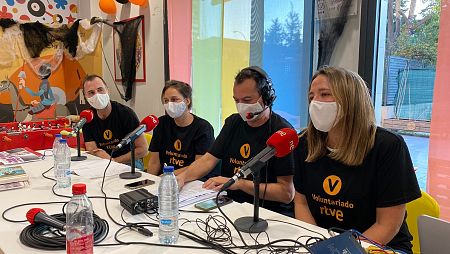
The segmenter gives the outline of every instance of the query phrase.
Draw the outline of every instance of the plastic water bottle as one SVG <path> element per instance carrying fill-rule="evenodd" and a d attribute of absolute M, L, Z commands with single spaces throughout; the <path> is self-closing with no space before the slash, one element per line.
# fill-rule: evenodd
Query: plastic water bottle
<path fill-rule="evenodd" d="M 56 179 L 56 151 L 58 147 L 60 144 L 60 140 L 62 139 L 62 135 L 60 134 L 55 134 L 55 137 L 52 148 L 52 152 L 54 157 L 54 175 Z"/>
<path fill-rule="evenodd" d="M 54 156 L 55 160 L 55 174 L 58 188 L 66 188 L 70 186 L 71 184 L 71 169 L 70 171 L 71 156 L 70 149 L 65 139 L 61 139 L 59 144 L 61 145 L 57 146 L 56 153 Z"/>
<path fill-rule="evenodd" d="M 179 213 L 178 207 L 179 201 L 179 195 L 178 184 L 176 178 L 174 174 L 174 166 L 165 166 L 163 169 L 163 174 L 158 190 L 159 218 L 159 237 L 160 243 L 167 244 L 173 244 L 177 242 L 179 235 L 178 217 Z"/>
<path fill-rule="evenodd" d="M 62 139 L 62 135 L 60 134 L 55 134 L 55 137 L 52 148 L 53 154 L 54 155 L 56 154 L 56 150 L 58 145 L 60 144 L 60 140 Z"/>
<path fill-rule="evenodd" d="M 94 242 L 93 231 L 94 225 L 92 204 L 86 194 L 86 184 L 74 184 L 72 187 L 73 196 L 66 206 L 66 246 L 67 254 L 92 254 Z"/>

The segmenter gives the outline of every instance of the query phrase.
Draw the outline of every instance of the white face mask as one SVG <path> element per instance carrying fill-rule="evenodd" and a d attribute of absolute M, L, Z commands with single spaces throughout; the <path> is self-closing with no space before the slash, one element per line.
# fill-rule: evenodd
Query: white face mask
<path fill-rule="evenodd" d="M 169 102 L 165 104 L 164 105 L 165 110 L 169 116 L 173 118 L 177 118 L 181 116 L 185 111 L 187 107 L 186 103 L 183 101 L 181 102 Z"/>
<path fill-rule="evenodd" d="M 313 124 L 316 129 L 323 132 L 328 132 L 336 124 L 337 120 L 336 121 L 338 110 L 338 106 L 336 102 L 323 102 L 312 100 L 309 106 L 309 113 Z"/>
<path fill-rule="evenodd" d="M 256 119 L 264 109 L 262 105 L 258 102 L 257 102 L 253 104 L 240 103 L 236 103 L 236 107 L 238 112 L 243 120 L 246 121 L 252 121 Z"/>
<path fill-rule="evenodd" d="M 106 108 L 110 100 L 109 95 L 110 94 L 104 93 L 106 94 L 96 93 L 95 95 L 89 98 L 87 98 L 88 103 L 93 107 L 100 110 Z"/>

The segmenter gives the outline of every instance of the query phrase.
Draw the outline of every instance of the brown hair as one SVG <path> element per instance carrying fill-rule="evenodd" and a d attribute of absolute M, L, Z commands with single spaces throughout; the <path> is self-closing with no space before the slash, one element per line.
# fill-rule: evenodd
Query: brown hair
<path fill-rule="evenodd" d="M 188 110 L 192 108 L 192 89 L 190 85 L 184 82 L 175 80 L 169 80 L 168 82 L 167 80 L 161 94 L 161 99 L 163 98 L 165 91 L 169 88 L 173 88 L 177 90 L 185 99 L 189 99 L 190 102 L 188 106 Z"/>
<path fill-rule="evenodd" d="M 323 67 L 314 74 L 308 92 L 311 88 L 312 81 L 320 75 L 325 76 L 328 80 L 330 86 L 331 92 L 335 99 L 338 106 L 338 119 L 334 128 L 337 128 L 340 139 L 337 149 L 330 152 L 329 157 L 346 165 L 353 166 L 361 165 L 368 152 L 372 149 L 375 140 L 376 126 L 373 106 L 369 90 L 363 79 L 356 73 L 342 68 L 332 67 Z M 328 133 L 321 132 L 316 129 L 310 120 L 306 131 L 307 135 L 308 155 L 306 159 L 307 162 L 313 162 L 327 154 L 326 141 Z"/>
<path fill-rule="evenodd" d="M 83 89 L 83 93 L 82 93 L 85 100 L 87 100 L 85 93 L 85 83 L 90 82 L 88 81 L 92 81 L 96 78 L 99 78 L 105 86 L 105 87 L 109 88 L 108 87 L 106 83 L 102 77 L 96 74 L 90 74 L 86 75 L 82 82 Z"/>

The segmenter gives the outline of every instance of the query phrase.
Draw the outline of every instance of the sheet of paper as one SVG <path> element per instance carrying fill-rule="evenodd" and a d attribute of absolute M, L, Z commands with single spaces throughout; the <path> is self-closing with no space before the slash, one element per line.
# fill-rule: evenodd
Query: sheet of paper
<path fill-rule="evenodd" d="M 109 162 L 109 160 L 103 159 L 88 159 L 90 160 L 79 161 L 75 161 L 71 162 L 71 170 L 77 175 L 88 178 L 97 178 L 102 177 L 105 169 Z M 112 161 L 107 170 L 106 175 L 107 176 L 117 175 L 123 172 L 128 172 L 132 169 L 130 166 Z"/>
<path fill-rule="evenodd" d="M 203 182 L 199 181 L 193 181 L 184 185 L 180 192 L 179 197 L 179 208 L 183 207 L 208 199 L 214 198 L 217 194 L 217 192 L 215 191 L 210 190 L 202 188 Z M 226 194 L 225 191 L 224 194 Z"/>

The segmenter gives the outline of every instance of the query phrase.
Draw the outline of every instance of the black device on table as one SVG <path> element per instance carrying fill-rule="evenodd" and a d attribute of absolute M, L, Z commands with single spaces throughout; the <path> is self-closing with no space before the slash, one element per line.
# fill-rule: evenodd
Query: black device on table
<path fill-rule="evenodd" d="M 140 188 L 142 187 L 151 185 L 155 183 L 153 180 L 147 179 L 143 179 L 145 180 L 142 180 L 126 184 L 125 185 L 126 188 L 131 189 L 135 189 Z"/>
<path fill-rule="evenodd" d="M 204 211 L 209 211 L 218 207 L 217 206 L 215 199 L 211 199 L 195 204 L 195 206 L 196 208 Z M 218 201 L 220 207 L 221 205 L 221 207 L 232 202 L 233 200 L 230 198 L 226 196 L 219 196 Z"/>

